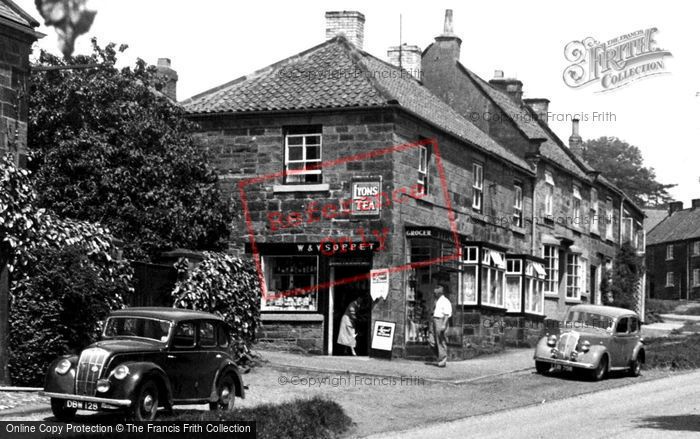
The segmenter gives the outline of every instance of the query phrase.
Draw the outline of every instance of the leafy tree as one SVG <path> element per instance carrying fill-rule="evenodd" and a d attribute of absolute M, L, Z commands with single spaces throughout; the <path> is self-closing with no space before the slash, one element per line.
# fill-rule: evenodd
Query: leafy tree
<path fill-rule="evenodd" d="M 159 92 L 165 84 L 154 67 L 139 59 L 133 68 L 116 69 L 117 53 L 125 51 L 126 45 L 116 50 L 113 43 L 101 49 L 93 38 L 93 54 L 60 59 L 46 52 L 41 53 L 39 63 L 45 70 L 34 69 L 31 80 L 28 147 L 37 155 L 30 165 L 35 174 L 40 206 L 52 209 L 57 215 L 104 224 L 125 242 L 125 256 L 134 259 L 147 259 L 165 249 L 180 247 L 199 249 L 219 249 L 224 248 L 234 209 L 218 187 L 216 172 L 208 165 L 205 152 L 198 148 L 190 135 L 193 125 L 185 119 L 183 110 Z M 92 68 L 72 68 L 68 66 L 97 66 Z"/>
<path fill-rule="evenodd" d="M 609 289 L 603 297 L 607 297 L 606 304 L 629 309 L 637 311 L 639 300 L 641 278 L 643 273 L 643 262 L 641 257 L 637 255 L 635 250 L 629 243 L 625 243 L 618 251 L 614 260 L 612 274 L 610 278 Z"/>
<path fill-rule="evenodd" d="M 615 137 L 602 137 L 585 141 L 580 149 L 575 151 L 587 162 L 633 199 L 635 203 L 644 206 L 655 206 L 667 203 L 673 200 L 667 190 L 677 185 L 673 184 L 663 184 L 657 181 L 654 169 L 643 165 L 643 158 L 639 148 Z"/>

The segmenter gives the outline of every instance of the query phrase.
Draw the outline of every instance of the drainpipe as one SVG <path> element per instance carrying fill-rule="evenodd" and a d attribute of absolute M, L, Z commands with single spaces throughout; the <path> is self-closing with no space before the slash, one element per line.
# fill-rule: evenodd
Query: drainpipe
<path fill-rule="evenodd" d="M 533 180 L 531 197 L 532 201 L 531 216 L 532 221 L 531 222 L 531 256 L 537 256 L 536 251 L 536 190 L 536 186 L 537 180 L 536 176 Z"/>
<path fill-rule="evenodd" d="M 623 243 L 623 223 L 624 201 L 624 197 L 622 196 L 621 198 L 619 216 L 619 228 L 618 226 L 619 238 L 618 236 L 619 246 L 621 247 Z"/>
<path fill-rule="evenodd" d="M 690 259 L 690 241 L 686 241 L 686 276 L 686 300 L 689 300 L 689 294 L 691 286 L 691 282 Z"/>

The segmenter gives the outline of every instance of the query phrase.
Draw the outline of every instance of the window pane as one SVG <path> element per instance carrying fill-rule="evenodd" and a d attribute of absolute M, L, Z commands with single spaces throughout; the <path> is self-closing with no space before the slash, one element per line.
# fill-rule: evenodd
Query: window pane
<path fill-rule="evenodd" d="M 263 269 L 267 293 L 270 297 L 268 299 L 262 298 L 262 310 L 301 311 L 315 311 L 317 307 L 317 291 L 306 292 L 294 291 L 296 289 L 301 289 L 317 285 L 317 259 L 314 255 L 309 257 L 271 256 L 263 256 Z"/>
<path fill-rule="evenodd" d="M 194 323 L 187 322 L 185 323 L 181 323 L 177 325 L 174 338 L 174 345 L 178 347 L 190 347 L 194 345 L 195 341 L 195 332 Z"/>
<path fill-rule="evenodd" d="M 462 299 L 462 303 L 475 303 L 477 300 L 477 266 L 468 266 L 464 268 L 463 277 L 463 284 Z"/>
<path fill-rule="evenodd" d="M 321 159 L 320 158 L 320 146 L 310 146 L 312 147 L 307 147 L 307 160 Z"/>
<path fill-rule="evenodd" d="M 315 136 L 307 136 L 305 137 L 306 141 L 306 145 L 320 145 L 321 137 L 317 135 Z"/>
<path fill-rule="evenodd" d="M 300 136 L 288 136 L 287 139 L 287 144 L 291 146 L 293 145 L 297 145 L 301 146 L 303 143 L 303 138 Z"/>
<path fill-rule="evenodd" d="M 521 276 L 506 276 L 506 306 L 509 311 L 513 311 L 517 312 L 521 310 Z"/>
<path fill-rule="evenodd" d="M 289 147 L 288 150 L 288 160 L 292 161 L 303 160 L 303 148 L 301 147 Z"/>
<path fill-rule="evenodd" d="M 212 323 L 206 322 L 200 322 L 199 338 L 199 342 L 201 346 L 206 347 L 212 347 L 216 345 L 214 326 Z"/>

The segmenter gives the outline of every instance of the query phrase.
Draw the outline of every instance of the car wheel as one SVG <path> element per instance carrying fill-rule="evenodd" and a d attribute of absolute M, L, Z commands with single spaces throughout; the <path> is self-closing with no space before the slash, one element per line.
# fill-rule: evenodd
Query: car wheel
<path fill-rule="evenodd" d="M 129 417 L 134 420 L 139 421 L 150 421 L 154 419 L 158 410 L 159 400 L 159 393 L 157 384 L 152 380 L 146 380 L 138 389 L 129 411 Z"/>
<path fill-rule="evenodd" d="M 210 410 L 233 410 L 235 403 L 236 386 L 233 378 L 230 374 L 223 377 L 218 384 L 217 389 L 218 400 L 215 402 L 210 402 Z"/>
<path fill-rule="evenodd" d="M 631 361 L 629 372 L 629 375 L 633 377 L 638 377 L 641 373 L 641 364 L 642 364 L 638 357 L 637 357 Z"/>
<path fill-rule="evenodd" d="M 608 364 L 608 359 L 607 355 L 603 355 L 600 360 L 597 367 L 592 371 L 590 376 L 592 380 L 597 381 L 602 380 L 605 376 L 607 372 Z"/>
<path fill-rule="evenodd" d="M 73 419 L 78 409 L 70 408 L 66 407 L 65 400 L 61 399 L 51 398 L 50 402 L 51 404 L 51 409 L 53 414 L 58 420 L 63 421 L 68 421 Z"/>
<path fill-rule="evenodd" d="M 536 372 L 541 375 L 545 375 L 549 372 L 551 368 L 551 364 L 546 362 L 539 361 L 535 361 Z"/>

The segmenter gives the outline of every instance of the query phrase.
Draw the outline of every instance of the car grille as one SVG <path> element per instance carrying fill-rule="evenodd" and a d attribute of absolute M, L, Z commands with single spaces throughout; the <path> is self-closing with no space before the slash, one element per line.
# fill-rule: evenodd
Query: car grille
<path fill-rule="evenodd" d="M 579 340 L 580 334 L 576 332 L 568 332 L 560 335 L 557 345 L 557 349 L 559 353 L 563 359 L 570 359 L 571 353 L 575 350 Z"/>
<path fill-rule="evenodd" d="M 79 395 L 95 396 L 96 383 L 100 376 L 105 363 L 109 355 L 109 353 L 103 349 L 97 348 L 83 350 L 79 360 L 75 382 L 75 393 Z"/>

